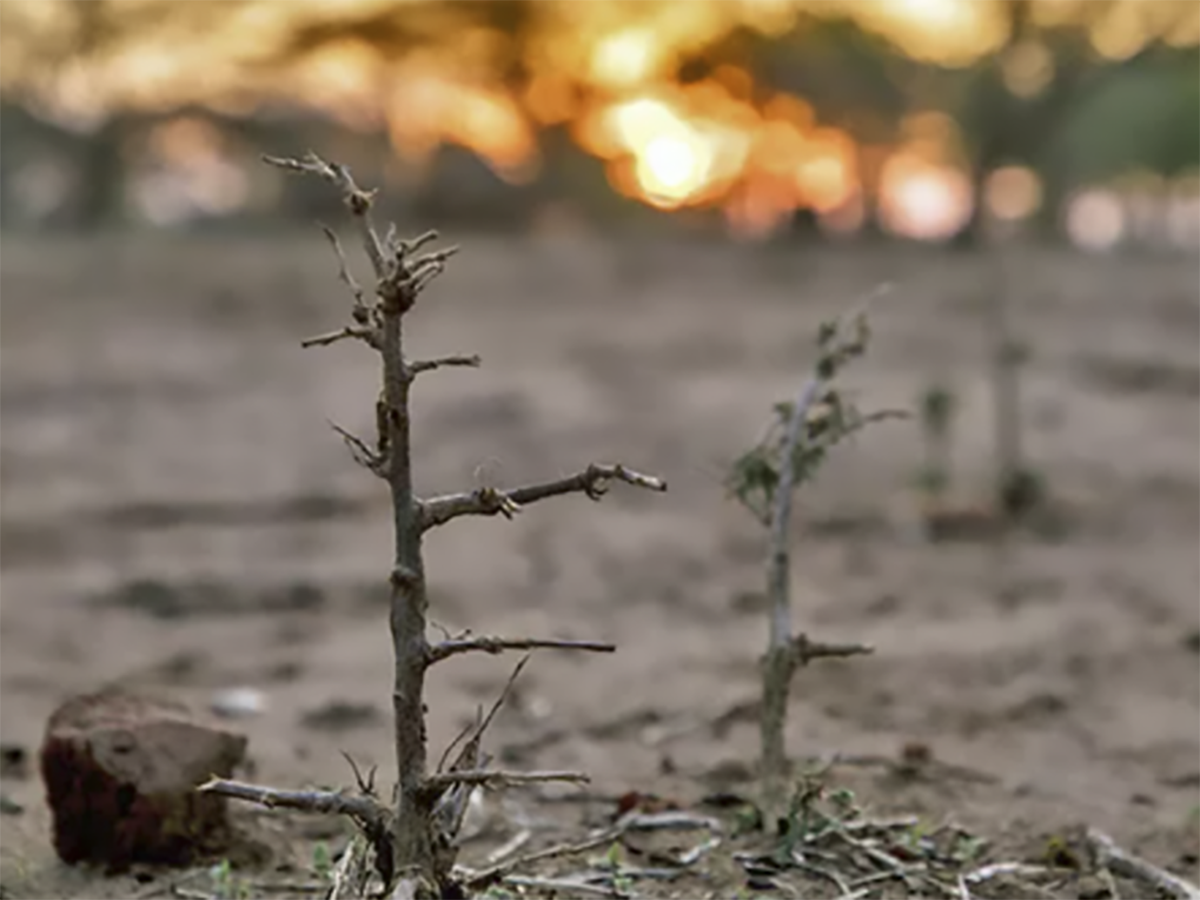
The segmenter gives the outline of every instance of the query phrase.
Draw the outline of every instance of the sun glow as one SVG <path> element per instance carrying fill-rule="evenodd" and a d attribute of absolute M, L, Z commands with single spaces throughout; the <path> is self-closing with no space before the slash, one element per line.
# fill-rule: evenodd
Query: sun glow
<path fill-rule="evenodd" d="M 604 38 L 594 48 L 591 59 L 590 70 L 591 77 L 597 84 L 610 88 L 623 88 L 643 83 L 655 75 L 662 62 L 662 45 L 649 30 L 641 28 L 624 30 Z"/>
<path fill-rule="evenodd" d="M 710 43 L 738 34 L 780 35 L 804 16 L 848 15 L 865 28 L 885 34 L 914 57 L 955 66 L 996 48 L 1007 36 L 999 6 L 965 0 L 842 0 L 805 4 L 796 0 L 743 0 L 606 4 L 551 0 L 537 4 L 539 23 L 516 59 L 499 25 L 466 27 L 447 42 L 419 23 L 393 46 L 365 31 L 335 41 L 326 34 L 283 63 L 244 65 L 261 47 L 282 45 L 302 24 L 337 35 L 339 19 L 394 8 L 389 0 L 299 0 L 230 2 L 230 13 L 199 14 L 220 4 L 180 4 L 175 24 L 130 34 L 117 52 L 46 62 L 36 51 L 74 27 L 77 5 L 8 0 L 0 4 L 5 84 L 34 95 L 37 112 L 78 131 L 95 128 L 116 110 L 170 111 L 192 103 L 251 115 L 264 98 L 318 111 L 359 132 L 385 131 L 399 157 L 419 161 L 447 142 L 470 148 L 505 180 L 517 182 L 536 174 L 543 128 L 560 125 L 582 150 L 600 159 L 613 186 L 632 198 L 665 210 L 711 209 L 742 234 L 768 234 L 802 209 L 838 230 L 879 209 L 887 228 L 936 240 L 970 217 L 971 192 L 957 168 L 963 152 L 957 124 L 944 115 L 913 116 L 900 134 L 862 143 L 818 114 L 806 100 L 760 85 L 737 52 L 706 55 Z M 995 218 L 1016 221 L 1037 209 L 1039 188 L 1024 170 L 1009 168 L 989 181 L 986 202 Z M 1091 35 L 1096 48 L 1112 57 L 1126 56 L 1146 38 L 1150 5 L 1129 2 Z M 1053 70 L 1048 49 L 1030 43 L 1009 56 L 1004 73 L 1013 90 L 1034 94 Z M 196 40 L 179 41 L 185 9 L 201 23 Z M 145 0 L 106 5 L 118 20 L 128 10 L 154 5 Z M 211 164 L 197 183 L 232 184 Z M 412 4 L 437 14 L 449 16 L 455 4 Z M 1085 212 L 1104 206 L 1093 196 L 1076 204 Z M 679 63 L 695 58 L 704 63 L 682 74 Z M 226 197 L 238 194 L 228 186 L 212 189 Z"/>
<path fill-rule="evenodd" d="M 866 11 L 866 16 L 900 41 L 908 52 L 919 58 L 954 65 L 967 63 L 996 46 L 1002 35 L 994 20 L 995 10 L 974 0 L 874 0 Z"/>
<path fill-rule="evenodd" d="M 925 240 L 938 240 L 948 238 L 964 225 L 971 212 L 972 205 L 969 186 L 964 175 L 955 169 L 930 163 L 905 151 L 893 154 L 884 167 L 881 191 L 881 213 L 885 225 L 894 232 Z"/>

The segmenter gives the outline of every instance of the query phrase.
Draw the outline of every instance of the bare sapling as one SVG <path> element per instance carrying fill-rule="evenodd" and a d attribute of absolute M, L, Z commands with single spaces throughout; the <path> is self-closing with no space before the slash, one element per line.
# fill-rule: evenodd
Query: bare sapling
<path fill-rule="evenodd" d="M 957 406 L 956 397 L 950 388 L 940 381 L 928 385 L 921 397 L 920 409 L 923 452 L 923 463 L 917 479 L 921 502 L 921 517 L 927 539 L 937 540 L 942 534 L 944 524 L 951 511 L 951 498 L 953 490 L 953 427 Z"/>
<path fill-rule="evenodd" d="M 1021 383 L 1021 368 L 1028 360 L 1028 348 L 1019 338 L 1012 318 L 1008 285 L 1003 272 L 1002 256 L 996 263 L 996 272 L 985 298 L 986 311 L 984 321 L 990 349 L 994 423 L 995 457 L 994 508 L 1000 524 L 997 534 L 1003 539 L 1007 530 L 1020 522 L 1044 501 L 1044 485 L 1034 470 L 1027 465 L 1024 452 Z"/>
<path fill-rule="evenodd" d="M 865 308 L 843 320 L 822 323 L 818 334 L 816 363 L 795 401 L 775 404 L 775 419 L 763 440 L 734 463 L 727 487 L 769 533 L 766 586 L 769 621 L 768 649 L 762 660 L 761 762 L 765 807 L 774 820 L 788 796 L 789 765 L 785 745 L 785 728 L 791 684 L 796 670 L 819 658 L 842 658 L 872 653 L 874 648 L 858 643 L 827 643 L 811 639 L 804 631 L 793 634 L 790 593 L 790 528 L 795 490 L 813 481 L 832 448 L 870 423 L 884 419 L 903 417 L 903 413 L 889 410 L 865 414 L 834 384 L 838 374 L 853 360 L 866 353 L 870 336 Z"/>
<path fill-rule="evenodd" d="M 952 391 L 940 382 L 928 386 L 921 397 L 921 421 L 924 456 L 923 465 L 919 478 L 919 484 L 924 499 L 930 509 L 935 511 L 945 507 L 952 489 L 952 451 L 953 421 L 956 410 L 956 398 Z"/>
<path fill-rule="evenodd" d="M 513 773 L 488 769 L 480 741 L 492 715 L 481 719 L 449 748 L 436 772 L 429 772 L 424 697 L 426 672 L 433 664 L 467 652 L 496 653 L 541 648 L 605 652 L 616 650 L 612 644 L 588 641 L 461 635 L 430 644 L 427 634 L 428 593 L 422 546 L 425 533 L 460 516 L 515 516 L 527 503 L 576 492 L 598 501 L 613 480 L 656 491 L 666 491 L 664 481 L 614 464 L 592 464 L 573 476 L 504 491 L 491 487 L 426 499 L 417 495 L 410 451 L 410 396 L 418 376 L 448 367 L 479 367 L 478 355 L 454 355 L 422 360 L 408 358 L 404 349 L 404 323 L 425 287 L 442 272 L 457 248 L 420 253 L 439 236 L 432 231 L 410 240 L 399 239 L 393 227 L 381 236 L 370 215 L 376 191 L 361 190 L 346 167 L 310 154 L 301 160 L 264 157 L 265 162 L 288 171 L 319 177 L 336 188 L 351 216 L 375 278 L 369 294 L 355 281 L 334 231 L 324 228 L 339 263 L 339 277 L 352 294 L 351 325 L 304 342 L 305 346 L 322 346 L 346 339 L 361 341 L 381 357 L 382 389 L 376 403 L 376 436 L 372 443 L 337 428 L 357 460 L 387 483 L 393 507 L 394 557 L 386 579 L 390 590 L 390 628 L 395 658 L 392 691 L 397 782 L 391 805 L 378 800 L 372 779 L 358 778 L 359 792 L 289 791 L 212 779 L 199 789 L 264 805 L 350 816 L 362 830 L 359 845 L 369 847 L 386 897 L 440 897 L 457 889 L 452 872 L 457 853 L 456 840 L 470 792 L 478 786 L 548 781 L 586 782 L 586 775 L 576 772 Z M 353 892 L 361 895 L 368 887 L 362 876 Z M 446 767 L 446 757 L 461 742 L 454 760 Z M 347 868 L 339 865 L 334 880 L 341 878 Z"/>

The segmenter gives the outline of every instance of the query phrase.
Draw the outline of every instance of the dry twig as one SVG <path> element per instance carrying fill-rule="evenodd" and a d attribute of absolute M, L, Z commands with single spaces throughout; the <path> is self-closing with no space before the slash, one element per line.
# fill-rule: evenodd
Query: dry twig
<path fill-rule="evenodd" d="M 525 505 L 547 498 L 573 493 L 583 493 L 593 500 L 599 500 L 606 493 L 609 481 L 619 480 L 638 487 L 661 492 L 667 489 L 666 483 L 659 478 L 638 473 L 621 465 L 592 464 L 584 471 L 572 476 L 554 481 L 526 486 L 506 491 L 485 487 L 474 491 L 444 496 L 423 501 L 421 505 L 421 523 L 425 530 L 445 523 L 456 517 L 467 515 L 491 516 L 500 513 L 510 518 Z"/>
<path fill-rule="evenodd" d="M 357 339 L 362 340 L 374 348 L 378 342 L 378 336 L 374 329 L 362 326 L 346 326 L 339 330 L 305 339 L 301 342 L 301 346 L 305 348 L 330 345 L 345 339 Z"/>
<path fill-rule="evenodd" d="M 355 462 L 377 475 L 381 477 L 386 477 L 385 470 L 386 457 L 369 448 L 362 439 L 333 422 L 329 422 L 330 427 L 342 437 Z"/>
<path fill-rule="evenodd" d="M 605 642 L 550 639 L 505 638 L 485 636 L 471 638 L 446 640 L 431 647 L 429 651 L 429 663 L 435 663 L 455 655 L 470 652 L 482 652 L 495 655 L 508 650 L 558 649 L 608 653 L 615 652 L 616 645 Z"/>
<path fill-rule="evenodd" d="M 225 779 L 213 778 L 198 787 L 198 791 L 250 802 L 269 808 L 286 808 L 310 813 L 346 815 L 364 822 L 381 822 L 388 816 L 388 811 L 371 797 L 348 795 L 344 793 L 318 790 L 304 791 L 284 790 Z"/>
<path fill-rule="evenodd" d="M 409 363 L 407 368 L 411 376 L 445 367 L 479 367 L 482 361 L 479 355 L 453 355 L 426 360 L 420 360 Z"/>
<path fill-rule="evenodd" d="M 1200 889 L 1181 878 L 1119 847 L 1110 836 L 1094 828 L 1089 828 L 1086 837 L 1087 842 L 1095 857 L 1098 864 L 1119 875 L 1151 885 L 1157 890 L 1180 900 L 1200 900 Z"/>
<path fill-rule="evenodd" d="M 568 897 L 586 894 L 606 897 L 625 898 L 631 895 L 618 889 L 614 886 L 596 885 L 578 879 L 559 879 L 539 878 L 513 875 L 504 877 L 504 883 L 515 887 L 528 888 L 537 888 L 558 893 Z"/>
<path fill-rule="evenodd" d="M 505 873 L 530 864 L 564 856 L 581 854 L 612 843 L 626 830 L 624 826 L 619 825 L 600 832 L 584 841 L 557 845 L 494 864 L 485 869 L 467 872 L 463 883 L 469 888 L 481 888 L 492 883 Z"/>

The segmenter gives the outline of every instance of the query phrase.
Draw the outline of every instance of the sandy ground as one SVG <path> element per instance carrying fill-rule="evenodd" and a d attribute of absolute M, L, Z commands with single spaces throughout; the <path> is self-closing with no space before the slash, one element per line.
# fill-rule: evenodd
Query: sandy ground
<path fill-rule="evenodd" d="M 1009 598 L 996 600 L 996 557 L 988 545 L 915 541 L 911 484 L 921 456 L 916 427 L 888 423 L 843 451 L 800 505 L 793 577 L 796 621 L 819 638 L 873 643 L 875 657 L 811 667 L 798 677 L 788 739 L 795 754 L 895 757 L 906 741 L 927 744 L 937 760 L 974 772 L 896 786 L 868 768 L 845 773 L 880 808 L 951 814 L 993 835 L 1094 823 L 1161 863 L 1195 875 L 1200 791 L 1199 302 L 1195 259 L 1102 259 L 1024 252 L 1004 262 L 918 251 L 792 251 L 560 238 L 522 242 L 467 236 L 465 254 L 424 298 L 408 330 L 413 355 L 480 352 L 484 368 L 426 375 L 416 390 L 415 455 L 423 494 L 557 477 L 593 461 L 620 461 L 669 480 L 665 496 L 617 486 L 601 505 L 576 497 L 545 501 L 517 518 L 459 521 L 431 534 L 426 548 L 435 620 L 449 630 L 614 640 L 617 656 L 537 655 L 496 728 L 493 747 L 526 767 L 587 769 L 601 794 L 637 789 L 695 797 L 704 778 L 754 762 L 758 731 L 744 708 L 754 700 L 766 621 L 753 595 L 762 586 L 763 534 L 721 488 L 722 468 L 761 433 L 771 403 L 791 394 L 808 360 L 816 323 L 888 280 L 896 289 L 877 308 L 874 351 L 850 378 L 866 406 L 910 406 L 930 379 L 950 379 L 963 406 L 955 454 L 963 500 L 984 496 L 992 466 L 985 332 L 979 312 L 984 293 L 1007 284 L 1032 355 L 1024 381 L 1028 449 L 1065 511 L 1062 535 L 1021 540 L 1003 571 Z M 147 684 L 204 706 L 220 690 L 247 685 L 264 693 L 265 713 L 245 722 L 258 780 L 285 786 L 348 781 L 340 750 L 390 768 L 390 654 L 382 579 L 389 566 L 389 505 L 383 485 L 353 463 L 326 419 L 367 435 L 378 381 L 371 352 L 357 345 L 302 351 L 300 338 L 342 326 L 349 306 L 318 234 L 244 241 L 202 238 L 43 244 L 4 240 L 0 369 L 3 568 L 0 671 L 2 741 L 36 751 L 47 716 L 66 695 L 116 681 Z M 4 795 L 25 811 L 0 818 L 5 896 L 124 896 L 129 887 L 58 866 L 49 847 L 47 817 L 38 777 L 3 780 Z M 435 753 L 500 686 L 512 661 L 487 657 L 444 664 L 430 678 L 431 734 Z M 311 715 L 339 701 L 366 707 L 332 722 Z"/>

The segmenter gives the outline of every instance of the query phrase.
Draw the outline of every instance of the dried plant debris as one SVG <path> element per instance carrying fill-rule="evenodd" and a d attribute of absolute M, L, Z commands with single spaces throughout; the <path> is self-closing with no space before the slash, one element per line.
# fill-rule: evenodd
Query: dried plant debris
<path fill-rule="evenodd" d="M 456 873 L 472 897 L 789 897 L 876 900 L 883 898 L 1069 898 L 1172 897 L 1199 900 L 1191 883 L 1118 847 L 1107 835 L 1083 827 L 1038 843 L 1014 858 L 1001 857 L 990 841 L 951 819 L 935 820 L 914 815 L 873 816 L 852 791 L 832 784 L 827 767 L 798 778 L 783 817 L 768 826 L 757 803 L 732 791 L 704 797 L 697 806 L 718 812 L 718 818 L 687 808 L 680 800 L 660 797 L 629 807 L 629 796 L 649 797 L 634 790 L 612 801 L 627 811 L 610 824 L 595 829 L 581 839 L 518 854 L 532 840 L 528 829 L 517 830 L 512 841 L 489 854 L 483 868 L 456 867 Z M 657 808 L 655 812 L 641 812 L 642 804 Z"/>

